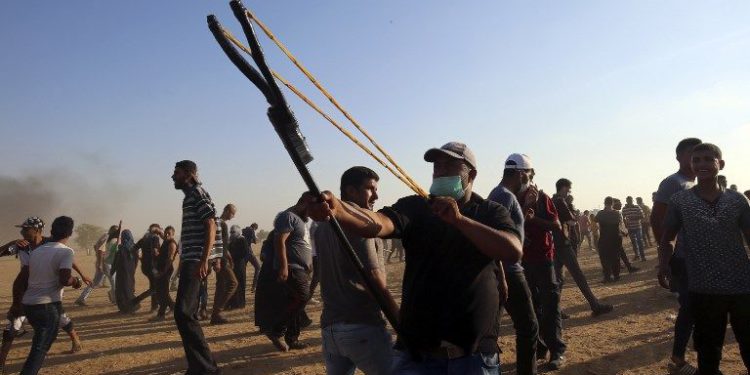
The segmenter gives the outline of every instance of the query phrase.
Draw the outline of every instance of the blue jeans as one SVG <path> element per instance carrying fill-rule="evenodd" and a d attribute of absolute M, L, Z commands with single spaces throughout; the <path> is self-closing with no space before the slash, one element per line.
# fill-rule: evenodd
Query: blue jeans
<path fill-rule="evenodd" d="M 640 257 L 641 260 L 645 260 L 644 246 L 643 237 L 643 233 L 641 228 L 636 229 L 628 229 L 629 238 L 630 238 L 636 258 Z"/>
<path fill-rule="evenodd" d="M 393 353 L 391 336 L 384 326 L 378 326 L 362 324 L 354 324 L 336 323 L 322 328 L 323 351 L 328 375 L 352 375 L 357 368 L 367 375 L 388 375 L 391 371 Z"/>
<path fill-rule="evenodd" d="M 41 368 L 47 353 L 58 334 L 60 317 L 62 313 L 62 306 L 60 302 L 35 305 L 24 305 L 24 311 L 26 316 L 34 331 L 30 352 L 24 365 L 21 371 L 21 375 L 36 375 Z"/>
<path fill-rule="evenodd" d="M 457 375 L 500 375 L 500 359 L 498 353 L 478 353 L 460 358 L 454 359 L 443 359 L 427 358 L 420 362 L 414 361 L 408 353 L 401 351 L 395 351 L 392 375 L 430 375 L 434 374 Z"/>

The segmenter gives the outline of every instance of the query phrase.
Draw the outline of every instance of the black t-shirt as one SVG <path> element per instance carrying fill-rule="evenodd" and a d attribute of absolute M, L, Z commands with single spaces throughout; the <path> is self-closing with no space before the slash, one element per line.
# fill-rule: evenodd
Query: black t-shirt
<path fill-rule="evenodd" d="M 157 256 L 155 260 L 157 269 L 160 273 L 168 264 L 172 269 L 172 262 L 174 260 L 170 258 L 169 249 L 171 243 L 176 245 L 176 241 L 172 239 L 168 239 L 170 240 L 165 240 L 162 244 Z"/>
<path fill-rule="evenodd" d="M 495 323 L 498 318 L 499 299 L 496 261 L 479 251 L 477 247 L 454 227 L 444 222 L 432 213 L 429 203 L 419 195 L 399 199 L 393 206 L 383 208 L 380 212 L 386 215 L 393 221 L 395 229 L 392 238 L 401 238 L 407 259 L 403 278 L 402 297 L 400 316 L 403 343 L 415 350 L 429 350 L 439 347 L 443 339 L 470 352 L 476 351 L 480 340 L 488 337 L 496 339 L 498 335 Z M 470 200 L 460 209 L 463 215 L 495 229 L 510 232 L 520 237 L 507 209 L 497 203 L 483 199 L 474 193 Z"/>

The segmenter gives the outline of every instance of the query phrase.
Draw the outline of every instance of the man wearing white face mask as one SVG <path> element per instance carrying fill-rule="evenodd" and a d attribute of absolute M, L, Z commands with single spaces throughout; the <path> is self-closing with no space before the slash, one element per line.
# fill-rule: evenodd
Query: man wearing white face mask
<path fill-rule="evenodd" d="M 499 302 L 497 261 L 517 262 L 521 255 L 520 236 L 506 208 L 471 192 L 477 174 L 475 157 L 464 143 L 451 142 L 441 147 L 427 150 L 424 160 L 433 163 L 433 182 L 430 200 L 417 196 L 404 197 L 392 205 L 375 212 L 341 201 L 330 192 L 323 192 L 322 202 L 308 205 L 311 217 L 319 221 L 334 216 L 345 230 L 365 238 L 402 238 L 406 254 L 406 266 L 403 279 L 403 297 L 399 314 L 400 330 L 393 362 L 393 374 L 434 373 L 499 374 L 498 322 Z"/>

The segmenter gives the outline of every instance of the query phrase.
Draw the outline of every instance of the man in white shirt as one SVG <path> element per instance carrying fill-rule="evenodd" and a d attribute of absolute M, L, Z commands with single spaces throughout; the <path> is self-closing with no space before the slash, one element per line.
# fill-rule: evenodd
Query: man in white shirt
<path fill-rule="evenodd" d="M 28 267 L 28 286 L 21 301 L 26 317 L 34 329 L 31 350 L 21 371 L 21 375 L 34 375 L 38 373 L 42 366 L 45 356 L 57 336 L 60 319 L 63 312 L 61 304 L 64 286 L 71 286 L 76 289 L 80 288 L 84 282 L 78 277 L 73 277 L 71 273 L 73 266 L 74 251 L 66 245 L 73 232 L 74 222 L 70 217 L 62 216 L 54 220 L 51 227 L 51 238 L 49 242 L 38 247 L 32 252 L 19 254 L 22 266 Z"/>

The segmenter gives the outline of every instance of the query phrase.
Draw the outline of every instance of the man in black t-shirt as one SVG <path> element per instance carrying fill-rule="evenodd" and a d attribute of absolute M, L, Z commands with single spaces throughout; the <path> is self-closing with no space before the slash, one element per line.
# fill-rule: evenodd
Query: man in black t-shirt
<path fill-rule="evenodd" d="M 374 212 L 341 201 L 329 192 L 324 193 L 324 203 L 310 204 L 312 217 L 317 220 L 324 220 L 329 215 L 334 216 L 348 232 L 367 238 L 398 238 L 403 241 L 406 257 L 400 314 L 399 335 L 395 353 L 393 374 L 398 374 L 429 371 L 440 373 L 450 371 L 463 374 L 499 374 L 498 324 L 499 303 L 497 261 L 516 262 L 521 258 L 520 236 L 507 210 L 499 204 L 486 200 L 471 191 L 477 172 L 477 164 L 473 153 L 463 143 L 451 142 L 441 147 L 428 150 L 424 156 L 425 161 L 433 162 L 433 180 L 430 200 L 416 196 L 403 197 L 393 205 Z"/>

